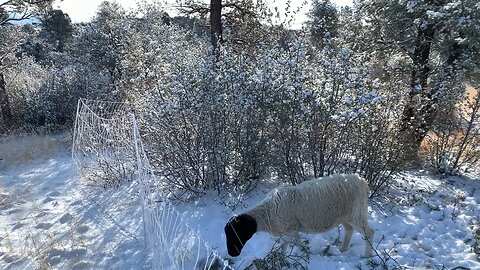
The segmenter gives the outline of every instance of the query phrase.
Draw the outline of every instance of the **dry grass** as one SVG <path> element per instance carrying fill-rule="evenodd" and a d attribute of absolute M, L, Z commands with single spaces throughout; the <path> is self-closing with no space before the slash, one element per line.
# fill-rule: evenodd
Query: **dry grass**
<path fill-rule="evenodd" d="M 12 136 L 4 138 L 0 138 L 0 169 L 20 164 L 23 164 L 39 158 L 46 159 L 53 157 L 59 150 L 64 151 L 69 148 L 71 143 L 70 134 L 66 133 L 58 135 L 30 135 Z"/>
<path fill-rule="evenodd" d="M 44 221 L 37 219 L 44 214 L 42 208 L 34 202 L 26 211 L 22 219 L 25 225 L 20 227 L 13 232 L 11 227 L 4 224 L 2 233 L 0 233 L 0 252 L 7 255 L 0 258 L 0 269 L 2 269 L 2 263 L 8 264 L 17 260 L 24 259 L 29 261 L 33 269 L 61 269 L 66 266 L 71 266 L 79 263 L 82 259 L 82 255 L 75 255 L 75 253 L 88 251 L 88 244 L 79 233 L 81 223 L 75 217 L 65 223 L 66 228 L 61 225 L 55 224 L 51 227 L 40 230 L 39 227 L 45 225 Z"/>
<path fill-rule="evenodd" d="M 461 107 L 461 111 L 466 112 L 471 112 L 470 104 L 474 102 L 475 99 L 478 94 L 478 90 L 469 85 L 467 85 L 466 90 L 466 96 L 465 100 L 461 102 L 460 107 Z"/>
<path fill-rule="evenodd" d="M 50 213 L 39 200 L 32 199 L 28 194 L 17 193 L 15 188 L 3 189 L 2 170 L 8 168 L 14 172 L 18 168 L 23 168 L 24 164 L 37 162 L 43 164 L 47 160 L 56 158 L 60 155 L 68 155 L 71 142 L 71 134 L 66 133 L 58 135 L 25 135 L 0 138 L 0 189 L 0 211 L 10 211 L 12 215 L 4 222 L 0 222 L 0 270 L 5 265 L 13 265 L 17 262 L 23 266 L 29 264 L 32 269 L 68 269 L 81 262 L 82 256 L 88 249 L 88 241 L 84 239 L 83 234 L 79 233 L 81 224 L 76 217 L 61 223 L 54 221 L 58 218 L 54 213 Z M 49 214 L 50 219 L 45 218 Z"/>

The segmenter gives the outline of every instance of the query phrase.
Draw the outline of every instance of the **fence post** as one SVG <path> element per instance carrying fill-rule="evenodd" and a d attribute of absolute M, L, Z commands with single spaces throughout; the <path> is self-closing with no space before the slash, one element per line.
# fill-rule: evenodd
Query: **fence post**
<path fill-rule="evenodd" d="M 79 114 L 81 102 L 81 98 L 79 98 L 77 102 L 77 107 L 75 119 L 75 123 L 72 142 L 72 158 L 74 158 L 75 152 L 76 140 L 79 117 Z"/>
<path fill-rule="evenodd" d="M 141 152 L 143 155 L 143 148 L 140 152 L 141 143 L 139 146 L 139 136 L 138 129 L 134 113 L 131 113 L 132 127 L 134 143 L 135 152 L 137 161 L 137 176 L 140 187 L 140 191 L 142 203 L 143 221 L 145 247 L 148 253 L 149 247 L 147 234 L 146 221 L 146 216 L 145 205 L 146 201 L 145 194 L 146 196 L 145 184 L 146 186 L 145 180 L 143 177 L 144 170 L 141 158 Z"/>

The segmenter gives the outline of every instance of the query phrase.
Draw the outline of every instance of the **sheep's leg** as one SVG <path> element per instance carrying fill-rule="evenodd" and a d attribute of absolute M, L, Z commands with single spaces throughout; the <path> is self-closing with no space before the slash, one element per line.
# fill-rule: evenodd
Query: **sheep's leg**
<path fill-rule="evenodd" d="M 365 257 L 371 257 L 372 255 L 372 249 L 374 232 L 372 228 L 367 223 L 364 228 L 364 235 L 366 243 L 365 252 Z"/>
<path fill-rule="evenodd" d="M 342 223 L 342 224 L 345 229 L 345 235 L 343 243 L 340 249 L 343 252 L 347 250 L 349 250 L 348 249 L 353 232 L 353 227 L 347 223 Z"/>
<path fill-rule="evenodd" d="M 372 228 L 368 225 L 368 222 L 365 222 L 364 224 L 360 226 L 352 224 L 354 229 L 358 231 L 363 234 L 365 241 L 365 255 L 363 256 L 367 257 L 367 258 L 372 256 L 372 249 L 374 232 Z"/>

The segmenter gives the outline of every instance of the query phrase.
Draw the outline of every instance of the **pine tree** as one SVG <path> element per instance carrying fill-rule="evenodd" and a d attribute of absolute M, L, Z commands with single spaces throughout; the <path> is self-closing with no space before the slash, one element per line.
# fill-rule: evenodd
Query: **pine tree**
<path fill-rule="evenodd" d="M 65 51 L 65 45 L 72 36 L 73 32 L 73 27 L 70 19 L 68 15 L 61 10 L 54 9 L 50 11 L 46 14 L 42 20 L 42 31 L 41 35 L 47 40 L 54 45 L 56 51 L 61 52 Z"/>
<path fill-rule="evenodd" d="M 332 38 L 334 38 L 338 36 L 337 29 L 339 20 L 338 15 L 338 11 L 335 5 L 329 0 L 314 0 L 312 3 L 312 8 L 308 14 L 309 20 L 307 23 L 310 30 L 310 34 L 314 45 L 321 49 L 325 46 L 324 41 L 325 36 L 327 35 Z"/>
<path fill-rule="evenodd" d="M 437 112 L 445 99 L 445 82 L 462 84 L 464 79 L 464 74 L 472 69 L 471 62 L 478 54 L 478 32 L 480 25 L 479 17 L 480 5 L 473 0 L 469 0 L 460 2 L 451 0 L 405 1 L 363 0 L 358 2 L 360 10 L 363 14 L 366 26 L 370 30 L 372 48 L 376 51 L 395 51 L 402 54 L 410 60 L 410 81 L 409 90 L 405 98 L 405 105 L 403 113 L 402 128 L 404 136 L 403 140 L 408 150 L 410 158 L 415 156 L 422 141 L 432 126 Z"/>

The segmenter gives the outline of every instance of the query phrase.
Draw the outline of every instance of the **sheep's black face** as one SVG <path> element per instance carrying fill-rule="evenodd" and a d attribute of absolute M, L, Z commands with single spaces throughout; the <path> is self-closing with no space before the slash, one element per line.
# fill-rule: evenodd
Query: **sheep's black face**
<path fill-rule="evenodd" d="M 246 214 L 243 214 L 238 216 L 231 218 L 225 227 L 225 230 L 227 246 L 228 254 L 233 257 L 239 256 L 244 245 L 255 233 L 257 229 L 257 224 L 254 218 Z"/>

